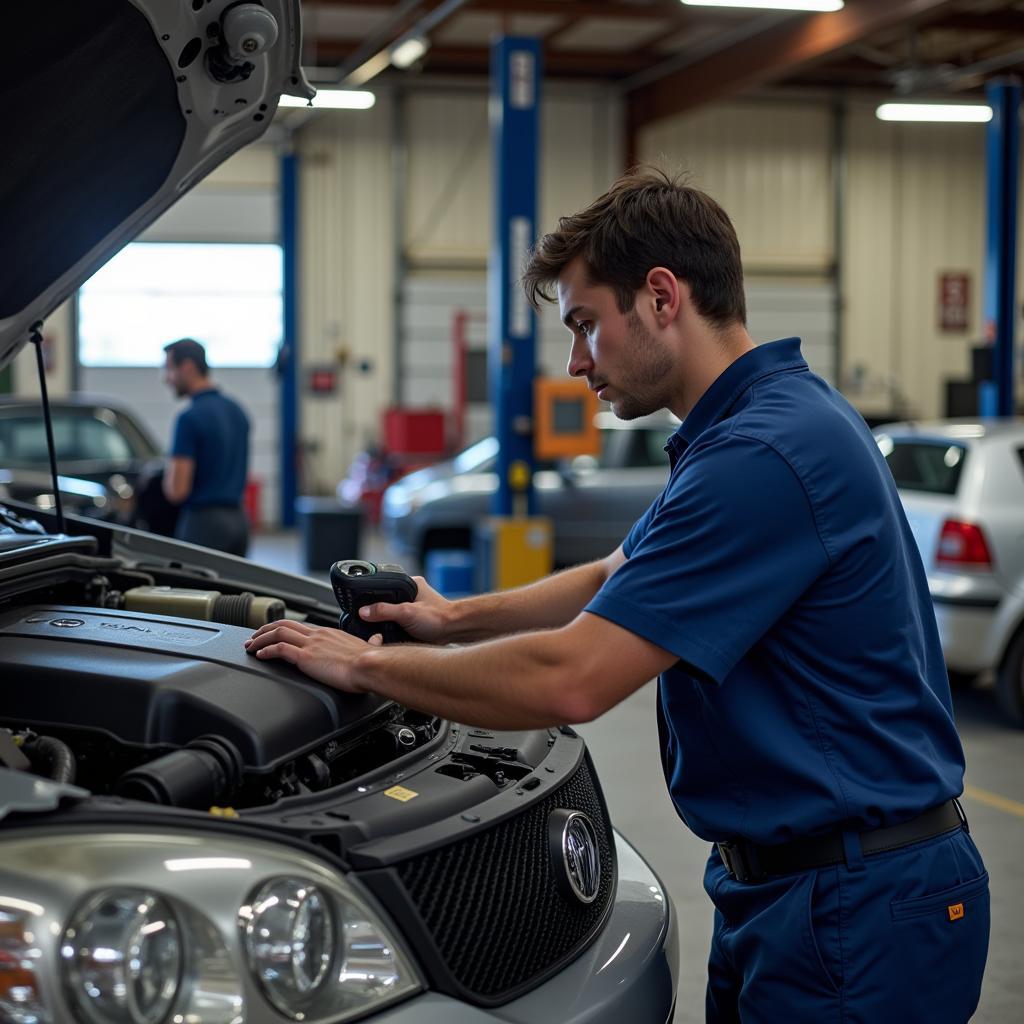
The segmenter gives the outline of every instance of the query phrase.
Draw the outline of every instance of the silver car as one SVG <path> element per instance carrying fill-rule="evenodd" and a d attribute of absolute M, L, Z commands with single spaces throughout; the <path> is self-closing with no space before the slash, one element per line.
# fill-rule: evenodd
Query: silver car
<path fill-rule="evenodd" d="M 1012 721 L 1024 726 L 1024 420 L 989 419 L 887 424 L 874 429 L 876 438 L 894 477 L 926 569 L 947 665 L 952 681 L 965 681 L 994 669 L 1000 705 Z"/>
<path fill-rule="evenodd" d="M 678 427 L 678 420 L 665 413 L 624 422 L 609 412 L 600 412 L 596 421 L 602 436 L 602 451 L 598 457 L 582 456 L 556 464 L 541 465 L 534 477 L 539 514 L 551 517 L 554 527 L 554 563 L 560 567 L 605 557 L 621 543 L 630 528 L 662 490 L 668 478 L 668 457 L 663 448 L 669 435 Z M 488 436 L 462 452 L 453 459 L 412 473 L 388 487 L 383 498 L 381 524 L 392 546 L 404 554 L 419 559 L 421 567 L 430 551 L 449 548 L 470 549 L 474 525 L 490 513 L 497 482 L 495 464 L 499 442 Z"/>
<path fill-rule="evenodd" d="M 675 916 L 661 884 L 645 862 L 614 829 L 584 740 L 569 727 L 493 732 L 426 715 L 376 695 L 347 695 L 315 682 L 284 662 L 257 662 L 242 646 L 255 627 L 285 617 L 337 628 L 339 606 L 329 584 L 269 570 L 246 560 L 92 518 L 53 515 L 28 502 L 5 501 L 0 507 L 0 1016 L 1 1024 L 348 1024 L 480 1024 L 488 1021 L 664 1024 L 673 1013 L 679 957 Z M 40 334 L 38 325 L 95 270 L 227 156 L 265 131 L 282 92 L 310 95 L 302 73 L 299 0 L 91 0 L 39 0 L 16 9 L 0 82 L 7 132 L 0 206 L 0 372 Z"/>

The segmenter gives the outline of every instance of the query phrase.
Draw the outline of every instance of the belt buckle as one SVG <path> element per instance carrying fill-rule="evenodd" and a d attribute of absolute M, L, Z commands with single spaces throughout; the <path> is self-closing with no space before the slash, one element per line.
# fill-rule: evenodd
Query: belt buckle
<path fill-rule="evenodd" d="M 732 841 L 716 842 L 720 856 L 726 869 L 737 881 L 746 882 L 753 878 L 741 846 L 737 843 Z"/>

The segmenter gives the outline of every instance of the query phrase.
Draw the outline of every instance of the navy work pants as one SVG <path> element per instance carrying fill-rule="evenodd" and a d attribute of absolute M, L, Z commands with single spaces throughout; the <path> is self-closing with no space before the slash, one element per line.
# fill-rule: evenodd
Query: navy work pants
<path fill-rule="evenodd" d="M 862 859 L 858 842 L 844 864 L 749 883 L 738 882 L 725 870 L 716 848 L 708 862 L 704 885 L 716 908 L 709 968 L 706 1011 L 709 1024 L 887 1024 L 966 1024 L 977 1007 L 988 948 L 990 913 L 988 877 L 978 851 L 966 831 L 957 830 L 939 837 Z"/>
<path fill-rule="evenodd" d="M 176 538 L 238 556 L 244 556 L 247 552 L 249 536 L 248 522 L 242 508 L 230 506 L 185 507 L 179 516 L 175 530 Z"/>

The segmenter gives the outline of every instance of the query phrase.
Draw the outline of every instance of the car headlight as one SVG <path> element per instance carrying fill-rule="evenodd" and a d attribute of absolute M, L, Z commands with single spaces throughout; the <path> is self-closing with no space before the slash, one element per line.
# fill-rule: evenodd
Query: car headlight
<path fill-rule="evenodd" d="M 253 897 L 251 905 L 240 910 L 249 965 L 270 1001 L 280 1011 L 296 1019 L 304 1018 L 318 998 L 330 976 L 335 947 L 335 923 L 327 897 L 314 884 L 294 879 L 279 879 L 262 886 Z"/>
<path fill-rule="evenodd" d="M 71 1019 L 82 1024 L 268 1024 L 286 1019 L 340 1024 L 420 991 L 421 980 L 373 901 L 354 880 L 317 859 L 279 844 L 207 834 L 106 833 L 38 837 L 26 831 L 4 836 L 0 865 L 0 1021 L 16 1024 L 53 1024 Z"/>
<path fill-rule="evenodd" d="M 162 1024 L 175 1001 L 182 983 L 183 949 L 179 926 L 166 900 L 142 889 L 109 890 L 93 897 L 73 916 L 61 946 L 66 986 L 78 1018 L 94 1024 Z"/>

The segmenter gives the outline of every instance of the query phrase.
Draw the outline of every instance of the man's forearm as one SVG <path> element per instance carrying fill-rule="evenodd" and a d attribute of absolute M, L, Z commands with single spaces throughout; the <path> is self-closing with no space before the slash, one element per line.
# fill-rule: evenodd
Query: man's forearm
<path fill-rule="evenodd" d="M 535 629 L 556 628 L 572 621 L 598 591 L 613 570 L 608 559 L 575 567 L 514 590 L 491 593 L 454 602 L 451 609 L 452 617 L 443 639 L 447 642 L 468 642 Z"/>
<path fill-rule="evenodd" d="M 563 665 L 555 653 L 555 633 L 548 631 L 527 636 L 509 637 L 463 647 L 434 647 L 403 645 L 369 648 L 354 664 L 354 677 L 362 687 L 412 708 L 467 724 L 487 728 L 540 728 L 579 720 L 569 694 L 568 678 Z"/>

